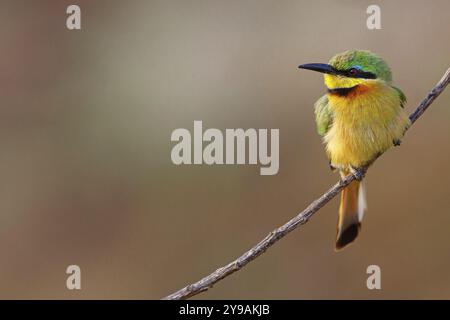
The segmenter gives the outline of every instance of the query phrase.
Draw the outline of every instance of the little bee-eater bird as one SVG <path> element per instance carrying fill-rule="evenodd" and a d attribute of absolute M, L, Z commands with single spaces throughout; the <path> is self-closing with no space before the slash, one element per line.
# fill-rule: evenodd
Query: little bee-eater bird
<path fill-rule="evenodd" d="M 331 58 L 328 64 L 319 63 L 303 64 L 298 67 L 323 73 L 327 92 L 314 105 L 318 135 L 322 135 L 331 169 L 338 169 L 342 177 L 368 167 L 377 157 L 394 145 L 399 145 L 401 139 L 410 123 L 409 119 L 403 108 L 406 98 L 402 91 L 391 84 L 392 80 L 390 68 L 384 60 L 371 52 L 363 50 L 352 50 L 338 54 Z M 336 243 L 336 251 L 343 248 L 354 241 L 358 234 L 366 207 L 365 193 L 362 181 L 355 180 L 342 190 L 339 210 Z"/>

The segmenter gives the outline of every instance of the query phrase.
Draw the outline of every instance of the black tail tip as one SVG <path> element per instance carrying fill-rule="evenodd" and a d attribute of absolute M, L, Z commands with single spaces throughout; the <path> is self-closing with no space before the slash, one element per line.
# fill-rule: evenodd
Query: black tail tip
<path fill-rule="evenodd" d="M 336 245 L 335 247 L 336 251 L 342 250 L 344 248 L 355 240 L 358 235 L 361 225 L 360 223 L 349 225 L 346 229 L 339 232 L 336 241 Z"/>

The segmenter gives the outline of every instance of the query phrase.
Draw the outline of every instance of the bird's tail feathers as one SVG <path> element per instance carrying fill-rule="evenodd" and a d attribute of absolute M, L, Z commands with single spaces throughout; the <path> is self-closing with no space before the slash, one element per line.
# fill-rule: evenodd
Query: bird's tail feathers
<path fill-rule="evenodd" d="M 359 232 L 363 216 L 367 206 L 366 205 L 365 194 L 363 182 L 356 180 L 352 182 L 341 191 L 341 201 L 339 209 L 338 223 L 337 227 L 336 248 L 337 251 L 342 249 L 355 240 Z"/>

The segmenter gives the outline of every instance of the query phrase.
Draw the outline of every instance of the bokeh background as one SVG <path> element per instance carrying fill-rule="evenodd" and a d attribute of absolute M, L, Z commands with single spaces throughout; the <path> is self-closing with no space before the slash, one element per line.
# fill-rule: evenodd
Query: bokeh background
<path fill-rule="evenodd" d="M 315 133 L 313 102 L 325 92 L 321 75 L 296 69 L 300 63 L 327 61 L 333 54 L 349 49 L 370 49 L 385 58 L 393 69 L 394 81 L 408 96 L 407 110 L 411 112 L 450 65 L 449 1 L 289 1 L 255 0 L 233 1 L 138 1 L 76 1 L 82 8 L 82 31 L 66 30 L 66 7 L 74 1 L 0 1 L 0 175 L 0 298 L 60 299 L 158 299 L 228 263 L 322 194 L 339 177 L 329 170 L 320 137 Z M 367 177 L 369 207 L 358 242 L 341 253 L 333 252 L 338 199 L 331 201 L 308 224 L 290 234 L 261 257 L 198 298 L 221 299 L 309 299 L 450 298 L 450 92 L 448 88 L 405 136 L 401 147 L 386 153 L 370 170 Z M 194 120 L 203 120 L 204 128 L 280 128 L 280 172 L 274 176 L 259 176 L 259 166 L 175 166 L 170 159 L 172 131 L 177 128 L 192 129 Z M 67 291 L 65 268 L 72 263 L 82 267 L 82 291 Z M 382 267 L 382 291 L 366 289 L 366 268 L 373 263 Z M 381 5 L 382 30 L 366 29 L 366 8 L 371 4 Z"/>

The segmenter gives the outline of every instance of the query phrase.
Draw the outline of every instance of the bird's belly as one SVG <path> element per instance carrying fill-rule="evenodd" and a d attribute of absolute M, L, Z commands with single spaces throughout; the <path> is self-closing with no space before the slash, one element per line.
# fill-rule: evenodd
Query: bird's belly
<path fill-rule="evenodd" d="M 342 169 L 348 169 L 349 167 L 358 168 L 368 164 L 375 158 L 393 145 L 394 141 L 401 138 L 408 124 L 408 120 L 406 114 L 401 110 L 392 110 L 386 113 L 383 109 L 381 114 L 377 108 L 372 108 L 374 109 L 367 113 L 357 111 L 347 114 L 341 114 L 335 119 L 333 124 L 325 137 L 326 148 L 331 164 L 335 167 Z"/>
<path fill-rule="evenodd" d="M 327 142 L 326 149 L 330 159 L 330 160 L 334 167 L 345 169 L 350 166 L 356 168 L 360 167 L 368 163 L 378 155 L 388 149 L 392 144 L 392 140 L 388 140 L 380 130 L 352 128 L 346 128 L 345 130 L 336 128 L 336 130 L 331 129 L 329 133 L 326 137 Z"/>

